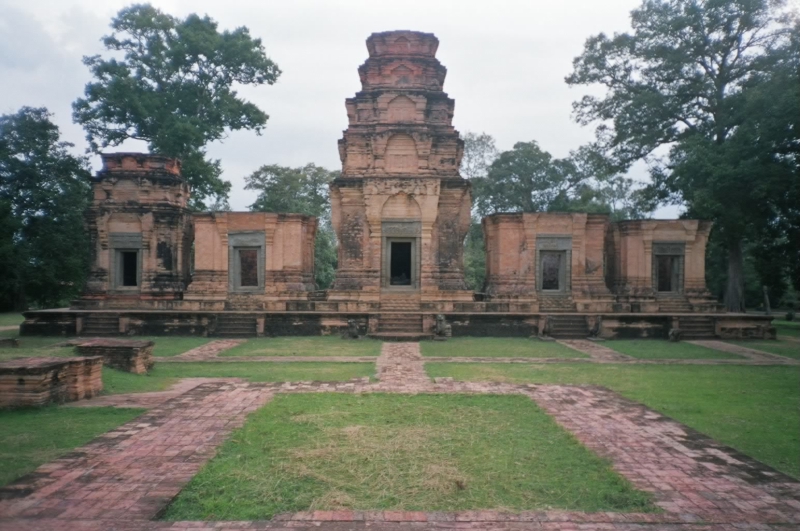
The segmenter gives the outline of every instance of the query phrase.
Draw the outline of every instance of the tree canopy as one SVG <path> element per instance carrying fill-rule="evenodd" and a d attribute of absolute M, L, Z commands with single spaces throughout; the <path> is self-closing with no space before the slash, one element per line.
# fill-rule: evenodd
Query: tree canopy
<path fill-rule="evenodd" d="M 231 184 L 222 180 L 219 161 L 206 160 L 205 145 L 223 139 L 230 130 L 251 129 L 260 134 L 269 117 L 254 104 L 241 98 L 234 89 L 238 85 L 274 84 L 281 72 L 277 65 L 267 57 L 260 39 L 253 39 L 246 27 L 220 32 L 215 21 L 207 16 L 189 15 L 183 20 L 164 13 L 148 4 L 137 4 L 121 10 L 111 22 L 113 33 L 103 38 L 104 45 L 111 53 L 110 57 L 92 56 L 83 58 L 95 79 L 86 86 L 84 97 L 74 101 L 73 119 L 85 128 L 91 149 L 96 152 L 108 146 L 116 146 L 129 139 L 144 140 L 153 153 L 182 158 L 183 172 L 191 187 L 194 206 L 201 209 L 203 200 L 226 198 Z"/>
<path fill-rule="evenodd" d="M 788 192 L 787 172 L 793 171 L 775 143 L 766 139 L 780 130 L 797 140 L 798 129 L 787 128 L 788 115 L 768 125 L 756 110 L 759 92 L 774 79 L 782 63 L 790 62 L 792 26 L 781 10 L 783 2 L 767 0 L 646 0 L 631 15 L 633 31 L 608 37 L 602 34 L 587 39 L 583 54 L 574 60 L 574 72 L 565 79 L 571 85 L 599 85 L 605 88 L 604 96 L 585 96 L 574 104 L 576 120 L 582 124 L 597 123 L 595 147 L 605 154 L 616 171 L 624 171 L 636 160 L 646 160 L 650 165 L 653 182 L 649 192 L 653 200 L 686 205 L 688 215 L 715 220 L 715 237 L 722 238 L 729 255 L 728 286 L 725 297 L 729 311 L 744 310 L 742 269 L 744 239 L 759 237 L 761 229 L 787 214 L 773 199 Z M 786 70 L 787 77 L 797 83 L 797 71 Z M 776 128 L 769 134 L 764 128 Z"/>
<path fill-rule="evenodd" d="M 25 309 L 29 304 L 50 307 L 64 303 L 81 291 L 86 270 L 88 245 L 83 228 L 83 215 L 89 196 L 89 174 L 86 158 L 72 156 L 68 150 L 73 144 L 61 141 L 58 127 L 52 123 L 47 109 L 24 107 L 14 114 L 0 116 L 0 307 L 7 309 Z"/>
<path fill-rule="evenodd" d="M 320 220 L 315 243 L 315 278 L 318 288 L 324 289 L 330 286 L 333 281 L 338 260 L 335 235 L 331 223 L 330 214 L 329 183 L 341 173 L 337 171 L 330 171 L 312 163 L 302 167 L 294 168 L 275 165 L 264 165 L 245 179 L 246 189 L 259 191 L 256 200 L 250 207 L 251 211 L 286 213 L 298 213 L 315 216 Z"/>

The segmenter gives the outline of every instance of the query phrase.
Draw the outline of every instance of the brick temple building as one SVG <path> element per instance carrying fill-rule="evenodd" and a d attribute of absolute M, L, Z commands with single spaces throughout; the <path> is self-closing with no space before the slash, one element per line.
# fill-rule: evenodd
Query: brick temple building
<path fill-rule="evenodd" d="M 483 220 L 486 255 L 486 285 L 477 293 L 466 288 L 462 255 L 472 207 L 470 183 L 458 174 L 464 146 L 452 124 L 455 102 L 442 90 L 447 70 L 435 57 L 439 41 L 431 34 L 408 31 L 377 33 L 367 38 L 368 59 L 358 70 L 363 88 L 345 103 L 349 124 L 339 144 L 343 173 L 330 187 L 333 226 L 339 242 L 337 275 L 330 290 L 319 291 L 314 284 L 314 243 L 318 221 L 309 215 L 244 212 L 195 213 L 186 209 L 190 192 L 176 159 L 137 153 L 104 153 L 103 167 L 94 180 L 94 197 L 86 218 L 92 246 L 91 271 L 84 294 L 69 309 L 28 312 L 21 333 L 104 334 L 292 335 L 336 333 L 354 321 L 364 333 L 386 338 L 429 337 L 437 315 L 445 316 L 455 335 L 549 335 L 555 337 L 666 337 L 671 329 L 679 329 L 688 337 L 764 337 L 770 318 L 723 313 L 705 287 L 705 252 L 711 223 L 697 220 L 642 220 L 611 222 L 606 215 L 574 213 L 520 213 L 491 215 Z"/>

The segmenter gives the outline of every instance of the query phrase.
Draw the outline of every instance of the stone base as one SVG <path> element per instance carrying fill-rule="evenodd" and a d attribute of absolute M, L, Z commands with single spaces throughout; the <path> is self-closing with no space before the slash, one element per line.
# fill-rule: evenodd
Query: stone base
<path fill-rule="evenodd" d="M 108 324 L 107 332 L 91 334 L 108 336 L 125 335 L 226 336 L 290 336 L 339 335 L 347 331 L 348 320 L 354 320 L 361 331 L 379 332 L 381 311 L 322 311 L 310 309 L 305 311 L 259 312 L 166 312 L 133 310 L 121 311 L 50 310 L 25 312 L 26 321 L 20 327 L 20 335 L 60 335 L 85 329 L 76 324 L 101 319 Z M 769 338 L 771 316 L 743 314 L 721 314 L 607 313 L 559 313 L 555 314 L 508 311 L 508 307 L 489 302 L 455 303 L 456 311 L 434 311 L 398 312 L 404 314 L 420 316 L 423 324 L 420 334 L 432 334 L 436 314 L 442 314 L 451 326 L 453 336 L 528 337 L 539 335 L 541 317 L 552 315 L 560 318 L 586 318 L 588 329 L 592 329 L 599 316 L 601 323 L 598 336 L 602 338 L 667 338 L 671 328 L 691 331 L 691 339 L 730 338 L 748 337 Z M 248 333 L 227 333 L 225 327 L 231 321 L 252 323 Z M 462 311 L 467 305 L 471 311 Z"/>
<path fill-rule="evenodd" d="M 79 353 L 86 356 L 100 356 L 104 364 L 112 368 L 137 374 L 145 374 L 153 367 L 155 362 L 152 356 L 152 352 L 155 345 L 154 341 L 139 341 L 104 339 L 96 339 L 77 344 L 76 348 Z"/>
<path fill-rule="evenodd" d="M 42 406 L 52 402 L 60 403 L 94 397 L 103 390 L 102 373 L 103 358 L 94 356 L 88 357 L 54 358 L 23 358 L 0 363 L 0 408 L 8 408 Z"/>

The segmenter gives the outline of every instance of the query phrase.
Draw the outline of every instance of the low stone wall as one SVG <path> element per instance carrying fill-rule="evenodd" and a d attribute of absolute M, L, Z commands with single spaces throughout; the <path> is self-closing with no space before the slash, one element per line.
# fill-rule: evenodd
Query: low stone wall
<path fill-rule="evenodd" d="M 99 357 L 78 357 L 62 358 L 43 357 L 39 358 L 21 358 L 0 363 L 0 407 L 7 408 L 42 406 L 52 402 L 58 403 L 90 398 L 99 394 L 103 390 L 102 373 L 103 359 Z"/>
<path fill-rule="evenodd" d="M 151 341 L 121 340 L 107 339 L 96 339 L 79 343 L 76 347 L 77 352 L 86 356 L 100 356 L 106 366 L 116 369 L 137 374 L 145 374 L 152 368 L 155 362 L 153 358 L 152 353 L 155 343 Z"/>

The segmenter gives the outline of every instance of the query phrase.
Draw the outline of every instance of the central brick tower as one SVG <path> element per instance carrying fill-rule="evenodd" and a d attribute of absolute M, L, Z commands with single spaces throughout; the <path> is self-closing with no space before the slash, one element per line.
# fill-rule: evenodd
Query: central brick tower
<path fill-rule="evenodd" d="M 463 242 L 469 227 L 471 202 L 470 184 L 458 174 L 463 151 L 463 142 L 452 125 L 455 102 L 442 89 L 447 70 L 435 57 L 439 41 L 433 34 L 408 31 L 373 33 L 367 40 L 369 58 L 358 68 L 363 89 L 346 102 L 349 126 L 339 144 L 343 175 L 331 184 L 332 222 L 340 243 L 337 277 L 327 299 L 353 310 L 452 311 L 454 302 L 473 300 L 472 292 L 466 289 L 463 268 Z"/>

